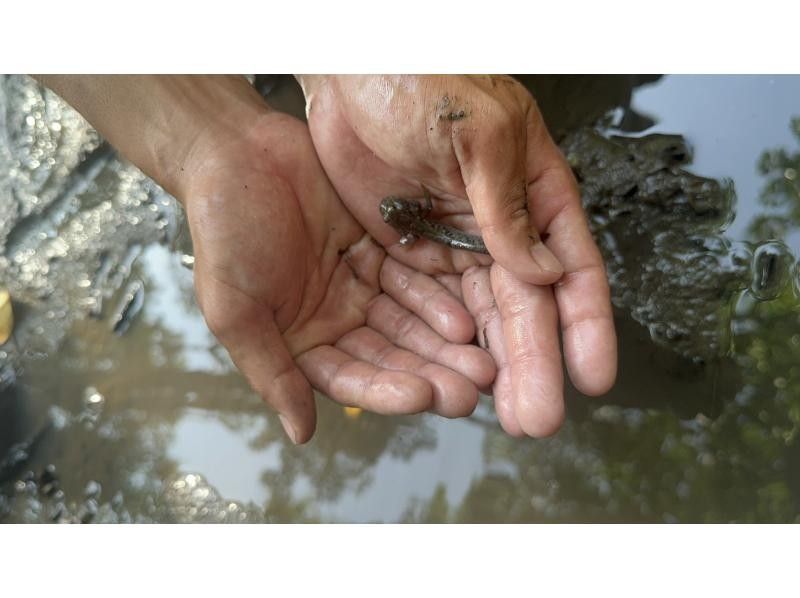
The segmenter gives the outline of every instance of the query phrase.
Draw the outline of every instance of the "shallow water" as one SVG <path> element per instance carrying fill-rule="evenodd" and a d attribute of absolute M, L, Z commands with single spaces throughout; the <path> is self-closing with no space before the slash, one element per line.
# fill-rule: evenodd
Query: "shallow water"
<path fill-rule="evenodd" d="M 795 521 L 800 511 L 800 328 L 794 256 L 800 249 L 800 123 L 800 77 L 660 77 L 526 77 L 553 131 L 561 139 L 581 126 L 599 121 L 604 135 L 683 134 L 693 149 L 689 172 L 723 182 L 736 212 L 666 211 L 655 205 L 604 213 L 603 205 L 590 212 L 596 237 L 609 261 L 620 341 L 620 374 L 609 396 L 589 400 L 568 387 L 568 422 L 555 438 L 514 440 L 502 434 L 486 397 L 472 418 L 452 421 L 430 416 L 387 418 L 364 413 L 354 417 L 320 396 L 318 432 L 309 445 L 297 448 L 286 441 L 277 419 L 255 397 L 206 328 L 193 297 L 189 239 L 174 201 L 111 151 L 78 116 L 24 77 L 6 77 L 0 88 L 0 285 L 11 289 L 17 321 L 14 339 L 0 348 L 0 521 L 465 521 Z M 295 87 L 286 79 L 276 79 L 267 96 L 277 107 L 302 114 Z"/>

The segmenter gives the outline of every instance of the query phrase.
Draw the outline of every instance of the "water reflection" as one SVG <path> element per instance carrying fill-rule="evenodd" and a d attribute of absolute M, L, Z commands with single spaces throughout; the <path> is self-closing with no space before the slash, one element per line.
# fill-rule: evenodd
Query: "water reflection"
<path fill-rule="evenodd" d="M 0 98 L 5 102 L 13 144 L 0 149 L 0 166 L 14 175 L 0 178 L 1 277 L 17 301 L 18 330 L 0 365 L 15 369 L 18 382 L 0 393 L 0 521 L 653 521 L 793 521 L 798 514 L 798 424 L 800 420 L 800 331 L 797 302 L 786 280 L 800 217 L 792 170 L 800 171 L 798 148 L 767 149 L 759 163 L 763 186 L 757 215 L 733 229 L 748 231 L 747 244 L 724 228 L 732 216 L 733 184 L 719 179 L 734 175 L 739 202 L 754 212 L 755 198 L 742 193 L 741 172 L 711 172 L 671 151 L 668 162 L 635 171 L 636 192 L 620 177 L 595 186 L 589 209 L 595 233 L 610 264 L 621 340 L 621 379 L 611 395 L 592 402 L 569 389 L 569 422 L 556 437 L 538 442 L 508 439 L 497 427 L 487 398 L 470 420 L 450 421 L 432 417 L 384 418 L 364 413 L 354 419 L 320 397 L 320 430 L 310 445 L 298 449 L 286 441 L 279 424 L 252 393 L 208 331 L 194 301 L 191 270 L 182 265 L 192 250 L 175 203 L 104 148 L 85 123 L 28 79 L 4 78 Z M 662 115 L 652 102 L 653 93 L 671 94 L 692 84 L 681 78 L 654 80 L 544 77 L 531 80 L 547 117 L 560 123 L 566 145 L 577 126 L 598 118 L 610 133 L 642 131 Z M 604 156 L 631 155 L 627 141 L 604 139 L 594 138 Z M 671 129 L 689 135 L 700 156 L 713 140 L 690 129 Z M 296 90 L 271 82 L 268 90 L 296 107 Z M 645 182 L 655 177 L 674 192 L 650 198 Z M 579 160 L 585 180 L 600 180 Z M 555 98 L 571 98 L 560 113 Z M 128 309 L 140 292 L 141 309 Z M 714 113 L 705 113 L 712 131 Z"/>
<path fill-rule="evenodd" d="M 636 521 L 797 521 L 800 500 L 798 434 L 800 419 L 800 336 L 796 302 L 789 292 L 774 301 L 760 305 L 759 326 L 752 334 L 738 336 L 736 358 L 744 383 L 715 419 L 702 416 L 683 421 L 667 411 L 647 411 L 608 406 L 593 409 L 584 421 L 571 420 L 556 438 L 536 443 L 522 444 L 498 435 L 484 445 L 484 459 L 488 470 L 498 463 L 502 470 L 475 481 L 463 502 L 450 505 L 438 495 L 409 513 L 409 520 L 428 520 L 432 514 L 447 521 Z"/>
<path fill-rule="evenodd" d="M 789 234 L 797 232 L 800 221 L 800 149 L 777 148 L 763 152 L 757 165 L 759 173 L 766 180 L 759 196 L 759 202 L 764 212 L 753 219 L 748 228 L 749 235 L 755 239 L 786 239 Z M 791 120 L 789 129 L 800 146 L 800 116 Z"/>
<path fill-rule="evenodd" d="M 500 470 L 475 481 L 461 504 L 448 502 L 440 488 L 429 501 L 415 505 L 406 516 L 409 521 L 652 521 L 800 521 L 800 445 L 797 438 L 800 421 L 800 310 L 786 279 L 793 256 L 783 243 L 770 242 L 757 245 L 753 261 L 753 282 L 738 301 L 737 310 L 730 316 L 733 333 L 730 357 L 741 380 L 726 395 L 713 419 L 702 415 L 682 419 L 668 410 L 645 410 L 609 405 L 586 409 L 571 420 L 556 438 L 525 445 L 497 435 L 484 444 L 485 468 Z M 800 154 L 782 148 L 764 151 L 758 167 L 765 180 L 759 200 L 763 206 L 779 210 L 778 214 L 758 215 L 748 225 L 752 240 L 782 239 L 800 226 L 800 196 L 791 176 L 800 165 Z M 800 120 L 792 118 L 791 128 L 797 134 Z M 628 383 L 623 361 L 621 385 Z M 768 287 L 767 296 L 757 296 Z"/>

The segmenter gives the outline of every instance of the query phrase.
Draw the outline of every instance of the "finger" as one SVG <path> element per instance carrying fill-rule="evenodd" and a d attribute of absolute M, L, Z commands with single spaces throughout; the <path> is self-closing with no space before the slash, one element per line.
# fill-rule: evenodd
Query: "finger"
<path fill-rule="evenodd" d="M 565 267 L 565 273 L 555 286 L 555 296 L 558 307 L 566 364 L 572 382 L 579 391 L 589 395 L 603 394 L 613 386 L 617 369 L 617 345 L 607 277 L 602 257 L 592 237 L 581 203 L 577 185 L 566 161 L 546 132 L 531 125 L 529 129 L 529 137 L 540 150 L 537 154 L 530 154 L 528 168 L 531 181 L 529 188 L 530 204 L 537 207 L 532 212 L 533 220 L 537 227 L 548 232 L 547 243 Z"/>
<path fill-rule="evenodd" d="M 429 410 L 433 403 L 433 391 L 428 381 L 409 372 L 388 370 L 355 358 L 339 348 L 324 344 L 299 355 L 297 361 L 298 365 L 308 378 L 312 385 L 332 399 L 346 406 L 359 407 L 379 414 L 396 415 L 417 413 Z"/>
<path fill-rule="evenodd" d="M 336 343 L 336 347 L 356 358 L 370 363 L 380 368 L 410 372 L 427 380 L 433 391 L 433 404 L 431 410 L 439 415 L 452 418 L 469 416 L 474 410 L 478 400 L 478 390 L 467 378 L 443 366 L 429 362 L 418 355 L 395 346 L 379 333 L 367 327 L 362 327 L 344 336 Z"/>
<path fill-rule="evenodd" d="M 389 257 L 384 260 L 380 275 L 380 283 L 384 291 L 404 307 L 418 316 L 443 337 L 454 343 L 467 343 L 475 336 L 475 330 L 473 321 L 461 302 L 457 299 L 441 284 L 432 277 L 414 270 Z"/>
<path fill-rule="evenodd" d="M 525 283 L 497 263 L 492 266 L 490 273 L 491 285 L 501 319 L 510 368 L 511 390 L 515 415 L 519 424 L 526 434 L 537 437 L 547 436 L 556 432 L 564 420 L 563 379 L 562 366 L 557 327 L 557 311 L 551 288 Z"/>
<path fill-rule="evenodd" d="M 293 443 L 300 444 L 307 442 L 313 435 L 316 423 L 316 412 L 312 390 L 305 376 L 296 366 L 272 317 L 264 320 L 259 334 L 223 334 L 220 340 L 227 348 L 233 361 L 257 393 L 278 413 L 282 426 Z"/>
<path fill-rule="evenodd" d="M 437 281 L 443 285 L 446 289 L 460 301 L 463 302 L 463 294 L 461 285 L 462 277 L 460 274 L 442 274 L 435 277 Z"/>
<path fill-rule="evenodd" d="M 415 315 L 398 304 L 386 295 L 381 295 L 371 302 L 367 315 L 366 325 L 381 334 L 394 344 L 418 355 L 427 361 L 437 363 L 468 378 L 479 388 L 483 388 L 491 384 L 496 372 L 494 363 L 490 355 L 482 349 L 473 345 L 449 343 Z"/>
<path fill-rule="evenodd" d="M 510 365 L 507 354 L 501 319 L 492 293 L 489 268 L 481 267 L 468 270 L 463 276 L 463 293 L 466 306 L 475 319 L 478 330 L 478 341 L 489 352 L 496 362 L 497 372 L 492 389 L 496 413 L 501 426 L 509 435 L 517 437 L 524 436 L 524 432 L 520 426 L 514 411 Z"/>
<path fill-rule="evenodd" d="M 454 129 L 453 138 L 454 150 L 459 163 L 469 199 L 486 246 L 493 258 L 524 281 L 536 284 L 550 284 L 559 279 L 564 270 L 558 260 L 541 240 L 539 232 L 532 222 L 528 210 L 526 187 L 526 156 L 525 113 L 497 106 L 488 108 L 485 118 L 476 129 Z"/>

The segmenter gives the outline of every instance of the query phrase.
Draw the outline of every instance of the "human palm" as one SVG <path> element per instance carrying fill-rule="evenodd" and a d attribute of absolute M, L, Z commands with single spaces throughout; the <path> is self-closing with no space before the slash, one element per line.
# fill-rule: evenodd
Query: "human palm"
<path fill-rule="evenodd" d="M 306 93 L 310 129 L 323 166 L 347 207 L 374 238 L 384 245 L 393 257 L 428 273 L 461 273 L 470 266 L 491 264 L 491 260 L 463 251 L 455 252 L 424 239 L 409 247 L 396 245 L 400 235 L 383 222 L 377 204 L 387 195 L 423 198 L 422 184 L 434 195 L 432 217 L 462 230 L 481 233 L 492 256 L 505 263 L 523 279 L 540 284 L 554 283 L 564 271 L 545 244 L 540 242 L 539 233 L 528 217 L 525 163 L 526 137 L 517 134 L 513 125 L 525 123 L 534 108 L 530 94 L 510 78 L 349 76 L 345 77 L 301 77 Z M 550 139 L 540 119 L 530 118 L 530 143 L 541 143 L 540 138 Z"/>
<path fill-rule="evenodd" d="M 574 385 L 587 394 L 602 394 L 612 386 L 616 371 L 616 341 L 604 265 L 590 234 L 571 171 L 550 136 L 530 94 L 510 77 L 429 76 L 423 77 L 363 76 L 333 77 L 300 76 L 306 98 L 309 125 L 317 153 L 335 189 L 360 224 L 398 260 L 434 276 L 461 297 L 476 320 L 479 342 L 492 353 L 499 371 L 493 387 L 499 421 L 509 434 L 547 435 L 557 430 L 564 416 L 562 362 L 559 344 L 563 340 L 566 364 Z M 492 258 L 445 247 L 423 238 L 409 247 L 398 243 L 401 235 L 383 222 L 378 206 L 384 196 L 421 197 L 423 184 L 434 196 L 432 217 L 468 232 L 480 232 Z"/>
<path fill-rule="evenodd" d="M 492 359 L 479 348 L 462 344 L 474 334 L 474 324 L 463 306 L 439 283 L 392 260 L 344 208 L 317 160 L 306 125 L 280 113 L 266 112 L 252 127 L 247 137 L 233 136 L 218 139 L 187 187 L 185 203 L 195 251 L 195 282 L 199 304 L 210 327 L 256 391 L 279 412 L 284 427 L 295 442 L 304 442 L 312 436 L 316 420 L 311 384 L 335 400 L 382 413 L 411 413 L 428 410 L 449 416 L 468 415 L 476 405 L 477 387 L 488 384 L 495 374 Z M 401 349 L 398 343 L 407 336 L 439 349 L 436 353 Z"/>

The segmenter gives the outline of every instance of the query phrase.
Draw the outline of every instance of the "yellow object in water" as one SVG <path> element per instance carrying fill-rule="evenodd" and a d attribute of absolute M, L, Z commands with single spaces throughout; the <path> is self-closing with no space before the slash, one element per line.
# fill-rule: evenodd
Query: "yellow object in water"
<path fill-rule="evenodd" d="M 5 289 L 0 288 L 0 345 L 4 344 L 10 337 L 13 329 L 14 322 L 10 296 L 9 292 Z"/>
<path fill-rule="evenodd" d="M 355 419 L 359 417 L 362 411 L 362 409 L 358 407 L 344 407 L 344 411 L 346 416 L 352 419 Z"/>

